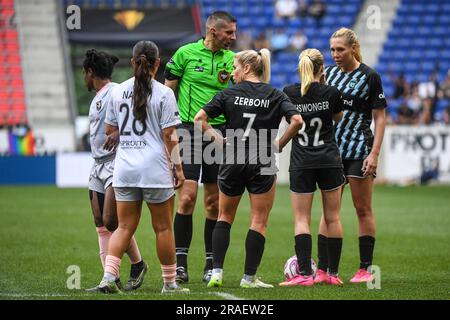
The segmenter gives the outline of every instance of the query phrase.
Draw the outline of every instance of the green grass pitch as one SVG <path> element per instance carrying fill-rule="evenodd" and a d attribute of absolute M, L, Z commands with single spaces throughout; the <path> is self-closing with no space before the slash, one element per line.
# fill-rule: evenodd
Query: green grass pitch
<path fill-rule="evenodd" d="M 203 215 L 201 201 L 197 204 L 194 221 L 194 234 L 189 256 L 190 295 L 164 296 L 159 294 L 162 284 L 160 267 L 155 252 L 155 244 L 148 211 L 144 208 L 137 234 L 137 240 L 144 258 L 150 266 L 143 286 L 135 292 L 121 296 L 111 296 L 88 294 L 83 290 L 99 283 L 102 276 L 96 233 L 89 205 L 87 191 L 83 189 L 58 189 L 54 187 L 0 187 L 0 299 L 222 299 L 226 298 L 291 300 L 326 299 L 450 299 L 450 187 L 398 187 L 376 186 L 374 194 L 374 206 L 377 222 L 377 238 L 374 263 L 381 268 L 381 289 L 370 290 L 364 285 L 352 285 L 347 282 L 358 267 L 357 223 L 348 188 L 343 197 L 342 216 L 344 232 L 344 242 L 339 275 L 345 280 L 344 288 L 317 286 L 310 288 L 277 288 L 262 290 L 246 290 L 239 288 L 239 281 L 242 275 L 245 255 L 244 244 L 249 222 L 248 197 L 244 195 L 232 230 L 231 241 L 224 267 L 224 287 L 219 290 L 208 289 L 201 281 L 204 258 L 203 235 Z M 270 216 L 265 251 L 258 273 L 264 281 L 275 285 L 283 279 L 283 266 L 287 258 L 294 254 L 293 221 L 288 187 L 278 186 L 275 204 Z M 312 215 L 313 257 L 317 256 L 316 245 L 317 228 L 321 210 L 320 195 L 316 194 Z M 79 266 L 81 273 L 81 290 L 69 290 L 66 285 L 69 276 L 66 272 L 70 265 Z M 129 261 L 125 255 L 122 265 L 122 281 L 126 281 L 129 270 Z"/>

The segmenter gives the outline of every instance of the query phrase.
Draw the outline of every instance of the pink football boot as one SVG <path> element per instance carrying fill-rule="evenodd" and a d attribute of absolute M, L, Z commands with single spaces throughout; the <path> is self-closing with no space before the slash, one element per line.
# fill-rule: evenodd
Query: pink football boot
<path fill-rule="evenodd" d="M 364 269 L 360 269 L 353 277 L 350 281 L 350 283 L 363 283 L 373 281 L 373 277 L 371 273 Z"/>
<path fill-rule="evenodd" d="M 315 277 L 314 282 L 316 284 L 323 284 L 328 283 L 328 276 L 327 272 L 324 271 L 320 269 L 318 269 Z"/>
<path fill-rule="evenodd" d="M 314 279 L 312 275 L 308 276 L 298 275 L 293 278 L 289 280 L 279 283 L 279 286 L 283 287 L 298 286 L 313 286 L 314 284 Z"/>
<path fill-rule="evenodd" d="M 328 282 L 326 282 L 330 285 L 339 286 L 343 286 L 343 281 L 338 277 L 340 276 L 334 275 L 328 275 Z"/>

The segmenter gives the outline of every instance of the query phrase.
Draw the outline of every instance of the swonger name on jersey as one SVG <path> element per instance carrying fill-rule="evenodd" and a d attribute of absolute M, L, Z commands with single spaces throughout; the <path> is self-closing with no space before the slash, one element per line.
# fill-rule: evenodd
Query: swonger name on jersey
<path fill-rule="evenodd" d="M 297 104 L 296 107 L 297 109 L 300 113 L 313 112 L 321 111 L 325 110 L 329 110 L 329 103 L 328 101 L 324 101 L 322 102 L 313 103 L 303 104 Z"/>
<path fill-rule="evenodd" d="M 234 105 L 245 106 L 247 106 L 252 107 L 252 106 L 256 107 L 269 108 L 270 100 L 266 99 L 257 99 L 242 97 L 236 96 L 235 98 Z"/>

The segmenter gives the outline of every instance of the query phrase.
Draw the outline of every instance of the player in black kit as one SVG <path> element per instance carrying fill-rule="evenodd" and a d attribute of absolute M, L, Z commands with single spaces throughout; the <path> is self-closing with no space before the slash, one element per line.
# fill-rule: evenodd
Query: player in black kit
<path fill-rule="evenodd" d="M 290 167 L 290 184 L 292 204 L 294 212 L 295 232 L 295 249 L 299 266 L 300 275 L 279 284 L 282 286 L 314 286 L 314 281 L 311 263 L 312 240 L 310 230 L 311 207 L 317 184 L 321 190 L 322 196 L 324 219 L 328 230 L 329 268 L 326 282 L 333 285 L 342 285 L 342 281 L 338 276 L 338 269 L 342 245 L 342 229 L 340 221 L 341 188 L 345 181 L 342 163 L 334 136 L 333 120 L 338 123 L 342 115 L 342 96 L 337 89 L 321 83 L 324 79 L 323 55 L 316 49 L 306 49 L 300 54 L 299 69 L 301 83 L 286 87 L 284 91 L 295 105 L 303 118 L 304 124 L 292 144 Z"/>
<path fill-rule="evenodd" d="M 383 90 L 380 75 L 368 66 L 362 62 L 359 41 L 354 31 L 346 28 L 341 28 L 332 35 L 330 41 L 331 54 L 336 64 L 325 69 L 327 85 L 336 87 L 343 95 L 344 105 L 343 118 L 336 128 L 336 138 L 344 167 L 344 171 L 351 189 L 352 198 L 358 219 L 359 227 L 359 242 L 360 264 L 359 269 L 350 281 L 352 283 L 363 283 L 372 281 L 373 277 L 368 268 L 372 264 L 375 241 L 376 226 L 372 205 L 373 184 L 382 143 L 386 124 L 385 108 L 387 104 Z M 327 229 L 322 219 L 319 232 L 318 249 L 319 260 L 318 268 L 327 269 Z M 374 133 L 371 129 L 372 117 L 374 121 Z"/>
<path fill-rule="evenodd" d="M 218 145 L 223 146 L 223 137 L 211 128 L 207 120 L 223 114 L 226 120 L 226 145 L 223 162 L 220 166 L 218 179 L 219 185 L 219 217 L 213 233 L 213 273 L 207 287 L 222 287 L 224 258 L 230 242 L 230 230 L 242 195 L 246 188 L 249 193 L 251 208 L 250 216 L 251 224 L 247 235 L 245 247 L 246 251 L 245 272 L 240 284 L 241 288 L 269 288 L 274 287 L 256 278 L 256 272 L 263 255 L 268 217 L 272 207 L 275 193 L 276 171 L 274 152 L 282 150 L 289 140 L 296 135 L 302 123 L 302 119 L 297 110 L 285 94 L 267 84 L 270 78 L 270 52 L 265 48 L 259 52 L 249 50 L 238 53 L 235 58 L 233 75 L 236 85 L 217 94 L 195 117 L 196 125 L 201 127 Z M 276 142 L 276 133 L 283 116 L 290 124 L 283 136 Z"/>

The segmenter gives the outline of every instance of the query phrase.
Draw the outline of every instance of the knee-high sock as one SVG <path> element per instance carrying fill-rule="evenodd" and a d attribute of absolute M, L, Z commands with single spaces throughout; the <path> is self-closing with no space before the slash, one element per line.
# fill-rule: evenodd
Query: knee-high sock
<path fill-rule="evenodd" d="M 375 244 L 375 238 L 371 236 L 360 236 L 359 239 L 360 261 L 360 268 L 363 269 L 367 269 L 371 264 L 372 266 L 374 248 Z"/>
<path fill-rule="evenodd" d="M 106 229 L 107 228 L 103 226 L 101 227 L 96 227 L 96 229 L 98 236 L 99 250 L 99 254 L 103 269 L 105 266 L 105 260 L 107 255 L 109 240 L 111 236 L 111 232 Z"/>
<path fill-rule="evenodd" d="M 329 274 L 333 275 L 337 275 L 338 271 L 341 254 L 343 239 L 341 238 L 330 238 L 329 236 L 328 241 L 328 257 L 329 261 L 328 270 Z"/>
<path fill-rule="evenodd" d="M 108 273 L 114 276 L 116 279 L 119 278 L 120 274 L 120 269 L 121 259 L 117 257 L 111 255 L 107 255 L 105 261 L 105 270 L 104 268 L 105 274 Z"/>
<path fill-rule="evenodd" d="M 265 243 L 265 237 L 258 232 L 250 229 L 247 234 L 246 241 L 246 252 L 245 267 L 244 274 L 250 276 L 255 275 L 263 255 Z"/>
<path fill-rule="evenodd" d="M 170 265 L 163 265 L 161 264 L 162 275 L 164 283 L 171 283 L 175 282 L 176 276 L 176 264 Z"/>
<path fill-rule="evenodd" d="M 213 232 L 217 221 L 215 220 L 205 219 L 204 235 L 205 251 L 206 258 L 204 270 L 208 270 L 212 269 L 213 261 L 212 242 Z"/>
<path fill-rule="evenodd" d="M 213 269 L 223 269 L 224 261 L 227 250 L 229 245 L 230 239 L 230 233 L 231 225 L 224 221 L 218 221 L 215 226 L 213 233 L 212 241 L 213 261 Z"/>
<path fill-rule="evenodd" d="M 188 253 L 192 238 L 193 227 L 192 224 L 192 215 L 184 215 L 177 212 L 174 221 L 174 230 L 176 250 L 177 267 L 183 267 L 187 270 L 187 261 Z"/>
<path fill-rule="evenodd" d="M 312 275 L 311 262 L 312 243 L 312 239 L 310 234 L 300 234 L 295 236 L 295 250 L 299 267 L 300 273 L 305 276 L 309 276 Z"/>
<path fill-rule="evenodd" d="M 318 269 L 323 270 L 321 271 L 327 272 L 328 266 L 328 238 L 325 236 L 319 233 L 318 238 L 318 243 L 317 241 L 318 247 Z"/>

